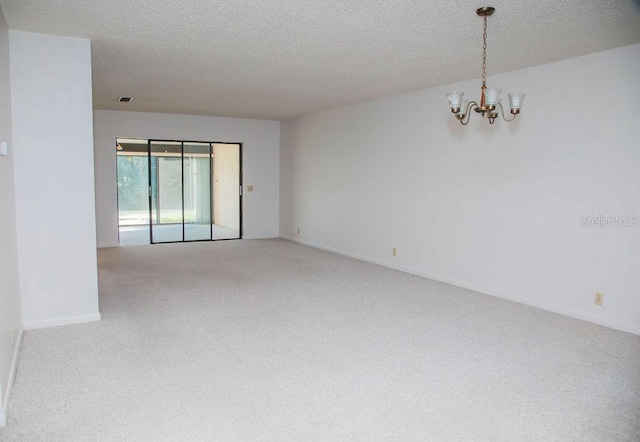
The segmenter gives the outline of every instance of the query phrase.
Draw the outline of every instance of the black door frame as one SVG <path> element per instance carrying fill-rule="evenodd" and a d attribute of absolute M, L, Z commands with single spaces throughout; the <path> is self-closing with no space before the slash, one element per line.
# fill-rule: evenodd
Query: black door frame
<path fill-rule="evenodd" d="M 149 200 L 149 224 L 150 244 L 162 244 L 188 242 L 221 241 L 242 239 L 243 235 L 243 147 L 243 143 L 237 142 L 204 141 L 182 140 L 147 139 Z M 180 143 L 181 165 L 181 189 L 182 211 L 182 240 L 178 241 L 153 242 L 152 193 L 151 154 L 151 146 L 153 142 L 158 143 Z M 205 239 L 185 240 L 184 211 L 184 147 L 185 143 L 204 144 L 209 144 L 210 178 L 209 183 L 210 225 L 210 239 Z M 213 213 L 213 144 L 238 145 L 239 175 L 239 187 L 238 191 L 239 205 L 239 238 L 225 238 L 215 239 L 213 233 L 214 218 Z M 156 181 L 158 178 L 158 168 L 156 164 Z M 156 204 L 160 203 L 158 195 L 156 198 Z M 156 192 L 160 191 L 156 182 Z"/>

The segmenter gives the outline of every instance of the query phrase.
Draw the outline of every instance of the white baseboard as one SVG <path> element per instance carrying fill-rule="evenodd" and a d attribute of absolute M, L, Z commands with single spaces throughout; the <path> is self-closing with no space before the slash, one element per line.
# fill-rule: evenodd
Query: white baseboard
<path fill-rule="evenodd" d="M 292 237 L 280 235 L 280 238 L 304 245 L 360 260 L 407 273 L 445 283 L 495 297 L 515 302 L 548 311 L 582 320 L 637 335 L 640 335 L 640 327 L 630 324 L 574 310 L 561 306 L 537 302 L 529 299 L 500 292 L 492 288 L 461 280 L 409 267 L 392 264 L 387 262 L 351 253 Z"/>
<path fill-rule="evenodd" d="M 98 321 L 101 319 L 101 315 L 98 313 L 88 315 L 72 317 L 58 318 L 46 320 L 36 321 L 25 321 L 24 326 L 24 330 L 32 330 L 44 328 L 68 325 L 84 323 Z"/>
<path fill-rule="evenodd" d="M 2 404 L 2 409 L 0 412 L 0 427 L 6 427 L 9 405 L 17 371 L 18 359 L 22 343 L 23 333 L 23 327 L 19 331 L 16 343 L 14 348 L 14 352 L 8 380 L 7 381 L 7 387 Z"/>
<path fill-rule="evenodd" d="M 117 243 L 113 244 L 97 244 L 97 248 L 110 248 L 119 247 L 119 244 Z"/>

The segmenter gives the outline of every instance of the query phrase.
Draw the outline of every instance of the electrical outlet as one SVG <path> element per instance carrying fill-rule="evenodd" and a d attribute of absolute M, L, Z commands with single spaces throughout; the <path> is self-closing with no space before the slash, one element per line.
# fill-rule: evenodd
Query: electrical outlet
<path fill-rule="evenodd" d="M 392 256 L 395 257 L 397 256 L 397 250 L 398 249 L 394 248 L 392 250 Z"/>
<path fill-rule="evenodd" d="M 595 292 L 594 299 L 594 304 L 600 306 L 604 305 L 603 304 L 603 293 L 597 292 Z"/>

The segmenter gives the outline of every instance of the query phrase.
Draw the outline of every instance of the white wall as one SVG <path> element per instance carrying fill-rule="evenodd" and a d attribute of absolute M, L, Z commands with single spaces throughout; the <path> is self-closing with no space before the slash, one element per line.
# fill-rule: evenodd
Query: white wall
<path fill-rule="evenodd" d="M 523 112 L 515 123 L 496 122 L 494 127 L 476 116 L 467 127 L 460 126 L 449 112 L 445 92 L 463 89 L 471 99 L 478 99 L 479 84 L 476 80 L 327 111 L 281 124 L 281 235 L 289 238 L 487 293 L 640 334 L 640 227 L 582 227 L 582 216 L 640 216 L 640 128 L 635 107 L 640 97 L 640 44 L 618 49 L 510 73 L 489 77 L 488 86 L 529 93 Z M 602 308 L 592 303 L 596 290 L 605 293 Z M 396 259 L 391 256 L 393 246 L 399 250 Z"/>
<path fill-rule="evenodd" d="M 81 322 L 99 319 L 98 310 L 92 136 L 92 103 L 90 41 L 83 39 L 69 38 L 15 31 L 10 31 L 12 105 L 16 194 L 17 231 L 23 318 L 25 329 Z"/>
<path fill-rule="evenodd" d="M 243 163 L 244 185 L 254 185 L 254 192 L 245 194 L 243 200 L 243 238 L 266 238 L 278 236 L 279 228 L 279 122 L 273 121 L 197 116 L 97 110 L 94 113 L 94 130 L 97 236 L 99 248 L 118 246 L 118 229 L 115 140 L 120 137 L 198 141 L 243 142 Z"/>
<path fill-rule="evenodd" d="M 18 252 L 17 247 L 13 154 L 6 156 L 0 156 L 0 427 L 5 424 L 11 384 L 15 372 L 19 337 L 21 333 L 22 326 L 19 285 Z M 13 144 L 12 133 L 9 34 L 2 11 L 0 9 L 0 140 L 8 142 L 12 151 Z"/>

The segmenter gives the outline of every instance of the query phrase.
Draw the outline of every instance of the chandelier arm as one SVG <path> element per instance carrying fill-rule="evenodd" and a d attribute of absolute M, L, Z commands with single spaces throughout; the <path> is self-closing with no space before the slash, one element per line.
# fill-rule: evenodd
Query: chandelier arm
<path fill-rule="evenodd" d="M 459 122 L 463 125 L 467 125 L 470 119 L 471 114 L 471 110 L 476 107 L 478 107 L 478 104 L 474 101 L 470 101 L 467 105 L 466 110 L 464 114 L 459 113 L 455 114 L 455 115 Z"/>
<path fill-rule="evenodd" d="M 513 114 L 512 118 L 508 119 L 505 115 L 504 109 L 501 103 L 499 101 L 498 105 L 500 109 L 501 114 L 503 119 L 508 122 L 514 121 L 517 115 L 515 114 Z"/>

